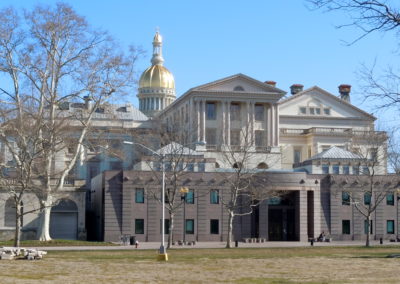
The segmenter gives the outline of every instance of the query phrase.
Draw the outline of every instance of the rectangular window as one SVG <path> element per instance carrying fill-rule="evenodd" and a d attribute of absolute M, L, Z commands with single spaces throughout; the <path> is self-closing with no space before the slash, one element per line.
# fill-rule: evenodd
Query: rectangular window
<path fill-rule="evenodd" d="M 306 107 L 300 107 L 300 114 L 306 114 Z"/>
<path fill-rule="evenodd" d="M 315 109 L 312 107 L 310 107 L 309 110 L 311 115 L 314 115 L 315 113 Z"/>
<path fill-rule="evenodd" d="M 320 108 L 316 108 L 315 111 L 317 115 L 320 115 L 321 113 L 321 109 Z"/>
<path fill-rule="evenodd" d="M 352 167 L 353 175 L 359 175 L 359 167 L 358 166 L 354 166 Z"/>
<path fill-rule="evenodd" d="M 339 174 L 339 165 L 333 165 L 332 170 L 334 175 L 335 174 Z"/>
<path fill-rule="evenodd" d="M 342 234 L 350 234 L 350 220 L 342 220 Z"/>
<path fill-rule="evenodd" d="M 378 149 L 376 148 L 371 148 L 370 151 L 370 156 L 372 161 L 377 161 L 378 155 Z"/>
<path fill-rule="evenodd" d="M 324 114 L 326 115 L 330 115 L 330 109 L 328 108 L 324 108 Z"/>
<path fill-rule="evenodd" d="M 187 171 L 192 172 L 194 171 L 194 163 L 188 163 L 186 169 L 187 167 Z"/>
<path fill-rule="evenodd" d="M 348 192 L 343 191 L 342 194 L 342 205 L 350 205 L 350 193 Z"/>
<path fill-rule="evenodd" d="M 217 219 L 211 219 L 210 222 L 210 234 L 219 234 L 219 220 Z"/>
<path fill-rule="evenodd" d="M 258 121 L 263 121 L 264 119 L 264 105 L 257 105 L 256 103 L 255 108 L 255 120 Z"/>
<path fill-rule="evenodd" d="M 216 104 L 214 103 L 208 103 L 207 101 L 206 108 L 207 116 L 207 120 L 215 120 L 216 118 Z"/>
<path fill-rule="evenodd" d="M 364 220 L 364 234 L 367 234 L 368 232 L 368 221 L 366 220 Z M 373 222 L 374 221 L 370 220 L 369 230 L 370 234 L 373 234 Z"/>
<path fill-rule="evenodd" d="M 217 143 L 217 138 L 216 140 L 217 135 L 216 134 L 217 132 L 215 128 L 207 128 L 206 131 L 206 141 L 207 145 L 216 145 Z"/>
<path fill-rule="evenodd" d="M 323 145 L 322 144 L 321 149 L 322 152 L 327 150 L 331 148 L 331 146 L 329 145 Z"/>
<path fill-rule="evenodd" d="M 198 163 L 198 172 L 205 172 L 205 163 Z"/>
<path fill-rule="evenodd" d="M 394 206 L 394 193 L 387 193 L 386 198 L 386 204 L 392 206 Z"/>
<path fill-rule="evenodd" d="M 195 194 L 194 196 L 194 191 L 193 189 L 189 189 L 189 190 L 186 194 L 186 195 L 185 199 L 187 204 L 194 204 Z"/>
<path fill-rule="evenodd" d="M 144 203 L 144 189 L 142 188 L 136 188 L 135 191 L 135 202 L 138 203 Z"/>
<path fill-rule="evenodd" d="M 265 146 L 264 139 L 264 131 L 260 130 L 255 130 L 255 145 L 256 147 L 260 147 Z"/>
<path fill-rule="evenodd" d="M 363 175 L 369 175 L 369 170 L 368 166 L 364 166 L 362 169 L 363 173 Z"/>
<path fill-rule="evenodd" d="M 293 151 L 294 156 L 293 159 L 295 164 L 298 163 L 302 162 L 301 161 L 301 148 L 294 148 L 294 153 Z"/>
<path fill-rule="evenodd" d="M 371 193 L 367 192 L 365 193 L 364 194 L 364 205 L 370 205 L 371 203 Z"/>
<path fill-rule="evenodd" d="M 241 111 L 240 104 L 236 103 L 232 103 L 230 106 L 230 120 L 233 121 L 240 121 L 241 119 L 240 120 Z"/>
<path fill-rule="evenodd" d="M 240 146 L 240 130 L 231 130 L 230 133 L 230 145 L 235 146 Z"/>
<path fill-rule="evenodd" d="M 135 234 L 144 234 L 144 219 L 135 219 Z"/>
<path fill-rule="evenodd" d="M 194 219 L 186 219 L 185 222 L 185 233 L 188 234 L 194 234 Z"/>
<path fill-rule="evenodd" d="M 343 166 L 343 174 L 348 175 L 349 173 L 349 166 Z"/>
<path fill-rule="evenodd" d="M 394 234 L 395 229 L 394 226 L 394 220 L 387 220 L 387 234 Z"/>
<path fill-rule="evenodd" d="M 323 165 L 322 166 L 322 173 L 325 174 L 329 174 L 329 165 L 325 165 L 327 164 Z"/>
<path fill-rule="evenodd" d="M 163 220 L 166 222 L 164 222 L 165 226 L 165 234 L 169 234 L 170 230 L 170 220 L 168 219 Z M 162 231 L 162 219 L 160 219 L 160 235 Z"/>
<path fill-rule="evenodd" d="M 210 193 L 210 203 L 213 204 L 219 204 L 219 190 L 211 190 Z"/>

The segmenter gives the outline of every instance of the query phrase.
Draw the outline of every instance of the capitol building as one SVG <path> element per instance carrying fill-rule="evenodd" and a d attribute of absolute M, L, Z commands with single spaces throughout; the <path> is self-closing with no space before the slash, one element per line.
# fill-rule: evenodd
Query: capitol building
<path fill-rule="evenodd" d="M 241 200 L 243 207 L 238 207 L 233 223 L 233 239 L 241 241 L 251 239 L 259 241 L 306 241 L 324 232 L 334 240 L 363 240 L 369 233 L 373 239 L 397 239 L 400 222 L 398 196 L 399 179 L 387 173 L 387 134 L 375 129 L 376 117 L 351 104 L 351 85 L 340 84 L 335 95 L 318 86 L 305 87 L 298 83 L 288 86 L 288 91 L 282 90 L 272 81 L 260 81 L 243 74 L 236 74 L 194 87 L 179 96 L 175 93 L 175 76 L 164 66 L 163 39 L 158 31 L 152 41 L 153 49 L 151 64 L 140 77 L 137 96 L 139 102 L 138 109 L 130 104 L 109 105 L 110 110 L 96 113 L 93 123 L 95 127 L 107 129 L 107 141 L 111 141 L 111 147 L 119 150 L 122 155 L 108 155 L 98 147 L 87 147 L 73 173 L 76 183 L 71 185 L 68 196 L 52 210 L 51 233 L 53 238 L 117 241 L 124 235 L 134 236 L 140 241 L 161 241 L 161 172 L 165 170 L 167 195 L 166 235 L 171 234 L 173 241 L 225 241 L 229 219 L 226 200 L 230 200 L 233 175 L 240 170 L 265 182 L 261 186 L 263 194 L 256 207 Z M 0 229 L 5 237 L 11 231 L 12 217 L 5 201 L 0 206 Z M 24 217 L 25 238 L 31 238 L 37 226 L 37 215 L 31 214 Z M 369 226 L 365 226 L 366 218 L 356 206 L 377 202 L 377 209 L 372 213 Z M 372 182 L 375 189 L 367 201 L 364 188 Z M 68 161 L 68 153 L 60 154 L 60 161 Z M 171 162 L 160 161 L 160 156 L 171 157 Z M 69 112 L 79 106 L 70 104 Z M 173 161 L 179 153 L 180 162 Z M 186 191 L 174 192 L 178 188 Z"/>

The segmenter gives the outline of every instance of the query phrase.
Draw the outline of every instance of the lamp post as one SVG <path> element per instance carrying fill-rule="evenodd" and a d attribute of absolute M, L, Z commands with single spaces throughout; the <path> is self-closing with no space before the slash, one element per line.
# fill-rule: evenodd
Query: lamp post
<path fill-rule="evenodd" d="M 185 245 L 186 241 L 186 216 L 185 212 L 186 200 L 187 194 L 189 191 L 190 190 L 186 187 L 182 187 L 180 190 L 181 196 L 181 201 L 182 199 L 184 203 L 183 206 L 183 242 Z"/>

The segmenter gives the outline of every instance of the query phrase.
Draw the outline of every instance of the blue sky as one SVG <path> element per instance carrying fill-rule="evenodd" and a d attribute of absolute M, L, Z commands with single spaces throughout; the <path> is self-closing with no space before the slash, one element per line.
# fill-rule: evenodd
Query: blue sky
<path fill-rule="evenodd" d="M 108 31 L 124 46 L 131 44 L 142 46 L 148 53 L 136 66 L 140 72 L 149 67 L 152 49 L 151 42 L 157 26 L 164 39 L 163 53 L 165 60 L 165 66 L 174 74 L 178 96 L 192 87 L 238 73 L 243 73 L 261 81 L 274 80 L 279 88 L 289 92 L 289 86 L 295 83 L 303 84 L 306 88 L 317 85 L 334 94 L 338 93 L 337 85 L 344 83 L 353 85 L 351 102 L 369 112 L 374 112 L 380 119 L 381 127 L 398 119 L 383 113 L 376 114 L 373 103 L 362 103 L 357 73 L 362 63 L 371 66 L 376 59 L 379 68 L 384 68 L 387 64 L 398 61 L 396 50 L 398 43 L 393 33 L 379 33 L 371 35 L 351 46 L 344 45 L 343 41 L 352 41 L 360 34 L 353 28 L 336 29 L 334 26 L 348 22 L 348 18 L 343 13 L 324 13 L 320 11 L 308 11 L 303 0 L 279 1 L 261 1 L 205 0 L 199 1 L 171 0 L 167 1 L 123 0 L 106 1 L 102 0 L 66 0 L 78 13 L 86 17 L 91 25 Z M 1 7 L 12 5 L 17 8 L 29 8 L 39 3 L 52 3 L 56 1 L 1 0 Z M 132 94 L 130 101 L 137 106 L 136 94 Z"/>

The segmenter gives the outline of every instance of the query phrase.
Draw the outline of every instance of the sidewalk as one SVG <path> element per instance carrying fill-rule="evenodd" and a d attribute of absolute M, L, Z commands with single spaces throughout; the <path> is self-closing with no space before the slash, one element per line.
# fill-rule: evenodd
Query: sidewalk
<path fill-rule="evenodd" d="M 37 247 L 38 249 L 48 251 L 69 251 L 92 250 L 136 250 L 135 245 L 129 245 L 127 246 L 122 245 L 118 246 L 76 246 L 54 247 Z M 254 243 L 248 243 L 238 242 L 238 248 L 279 248 L 302 247 L 311 247 L 310 242 L 276 242 Z M 219 248 L 225 248 L 226 244 L 225 242 L 197 242 L 196 245 L 186 245 L 182 246 L 176 245 L 172 246 L 172 249 L 186 249 Z M 361 246 L 365 245 L 365 241 L 336 241 L 332 242 L 326 242 L 322 243 L 318 242 L 314 242 L 314 247 L 343 246 Z M 138 248 L 140 250 L 158 250 L 160 246 L 160 242 L 141 242 Z M 386 241 L 382 245 L 400 245 L 400 243 Z M 371 246 L 380 246 L 379 241 L 371 240 Z M 235 243 L 232 243 L 232 247 L 235 247 Z"/>

